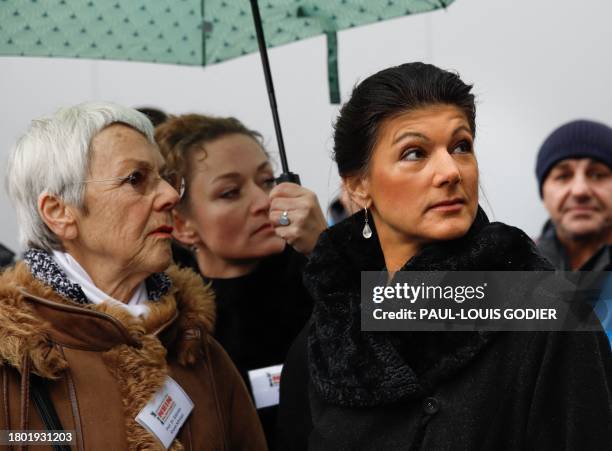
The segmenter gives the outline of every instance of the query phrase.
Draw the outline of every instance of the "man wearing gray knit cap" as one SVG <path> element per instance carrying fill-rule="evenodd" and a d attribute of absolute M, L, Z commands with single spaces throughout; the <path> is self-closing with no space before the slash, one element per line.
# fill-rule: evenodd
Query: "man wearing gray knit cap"
<path fill-rule="evenodd" d="M 562 270 L 612 271 L 612 128 L 600 123 L 583 119 L 565 124 L 554 131 L 543 143 L 538 153 L 536 169 L 540 194 L 551 217 L 546 223 L 537 244 L 541 253 L 551 261 L 555 267 Z M 612 275 L 604 281 L 599 299 L 592 305 L 612 345 Z"/>
<path fill-rule="evenodd" d="M 550 216 L 538 241 L 539 250 L 560 270 L 601 270 L 612 269 L 612 128 L 594 121 L 579 120 L 565 124 L 554 131 L 543 143 L 538 153 L 536 171 L 541 196 Z"/>

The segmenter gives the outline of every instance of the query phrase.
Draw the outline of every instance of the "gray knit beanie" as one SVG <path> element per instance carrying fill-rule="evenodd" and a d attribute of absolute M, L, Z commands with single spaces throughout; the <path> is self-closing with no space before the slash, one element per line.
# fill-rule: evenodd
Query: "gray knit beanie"
<path fill-rule="evenodd" d="M 540 193 L 542 197 L 542 186 L 548 174 L 555 164 L 562 160 L 570 158 L 591 158 L 603 162 L 612 168 L 612 128 L 598 122 L 586 120 L 576 120 L 563 125 L 552 132 L 544 142 L 539 150 L 537 158 L 536 171 Z"/>

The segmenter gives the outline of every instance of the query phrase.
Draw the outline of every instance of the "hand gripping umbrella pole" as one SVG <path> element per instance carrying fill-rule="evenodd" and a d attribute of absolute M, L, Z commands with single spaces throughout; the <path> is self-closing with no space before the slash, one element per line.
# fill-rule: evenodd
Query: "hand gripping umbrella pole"
<path fill-rule="evenodd" d="M 299 175 L 289 171 L 280 122 L 271 72 L 269 63 L 260 13 L 257 0 L 250 0 L 255 28 L 265 79 L 276 135 L 282 168 L 282 174 L 276 179 L 277 183 L 286 182 L 290 182 L 300 184 L 300 180 Z"/>

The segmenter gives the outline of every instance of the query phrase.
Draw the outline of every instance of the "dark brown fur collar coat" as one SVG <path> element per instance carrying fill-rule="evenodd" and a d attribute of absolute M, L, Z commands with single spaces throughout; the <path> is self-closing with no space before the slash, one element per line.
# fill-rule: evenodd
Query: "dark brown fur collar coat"
<path fill-rule="evenodd" d="M 75 305 L 33 277 L 25 263 L 20 263 L 0 276 L 0 353 L 3 389 L 0 419 L 0 429 L 19 429 L 25 418 L 29 429 L 45 429 L 33 404 L 27 401 L 21 386 L 23 375 L 34 373 L 46 379 L 50 394 L 64 428 L 77 430 L 76 449 L 162 449 L 160 444 L 134 418 L 168 376 L 174 378 L 195 403 L 195 409 L 170 449 L 265 449 L 264 439 L 254 409 L 241 379 L 227 355 L 211 337 L 215 314 L 213 294 L 193 272 L 172 267 L 167 272 L 173 282 L 170 291 L 157 302 L 149 302 L 150 312 L 144 320 L 135 318 L 119 306 L 110 304 Z"/>

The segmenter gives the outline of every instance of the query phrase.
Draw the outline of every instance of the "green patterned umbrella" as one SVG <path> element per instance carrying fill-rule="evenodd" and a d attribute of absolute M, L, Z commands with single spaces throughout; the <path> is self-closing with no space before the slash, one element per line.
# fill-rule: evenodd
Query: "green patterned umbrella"
<path fill-rule="evenodd" d="M 337 69 L 337 31 L 401 16 L 430 11 L 448 6 L 455 0 L 258 0 L 125 0 L 0 0 L 0 55 L 62 57 L 138 61 L 201 66 L 217 63 L 258 51 L 258 42 L 250 3 L 258 3 L 267 46 L 272 47 L 323 34 L 327 35 L 330 100 L 335 103 L 340 102 Z"/>
<path fill-rule="evenodd" d="M 249 0 L 0 0 L 0 55 L 69 57 L 153 62 L 204 66 L 258 51 Z M 337 31 L 396 17 L 429 11 L 450 5 L 454 0 L 260 0 L 259 5 L 268 48 L 326 33 L 329 40 L 332 100 L 338 100 L 335 35 Z"/>

